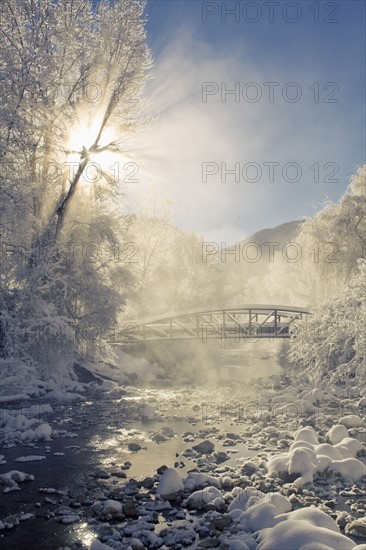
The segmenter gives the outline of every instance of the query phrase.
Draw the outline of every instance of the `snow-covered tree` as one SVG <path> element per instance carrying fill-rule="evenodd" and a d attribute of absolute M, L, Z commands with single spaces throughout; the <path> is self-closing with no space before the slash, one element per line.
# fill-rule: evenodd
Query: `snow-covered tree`
<path fill-rule="evenodd" d="M 358 270 L 340 290 L 339 295 L 328 300 L 310 316 L 297 323 L 294 329 L 294 337 L 291 343 L 290 357 L 294 365 L 294 370 L 306 376 L 314 383 L 325 378 L 336 383 L 344 385 L 348 380 L 357 377 L 360 389 L 365 381 L 366 370 L 365 365 L 366 337 L 365 331 L 366 321 L 366 289 L 365 285 L 366 271 L 366 259 L 358 259 Z"/>
<path fill-rule="evenodd" d="M 366 267 L 365 250 L 366 228 L 365 224 L 366 166 L 362 166 L 352 179 L 348 189 L 337 205 L 328 206 L 304 224 L 300 237 L 306 245 L 314 239 L 337 243 L 338 248 L 337 261 L 332 263 L 308 261 L 306 275 L 312 284 L 315 295 L 313 314 L 297 324 L 291 346 L 290 355 L 295 371 L 300 372 L 314 382 L 325 378 L 338 384 L 346 384 L 349 379 L 355 378 L 360 389 L 365 383 L 366 317 Z M 324 294 L 320 301 L 322 289 Z"/>
<path fill-rule="evenodd" d="M 0 204 L 1 226 L 6 228 L 1 276 L 6 302 L 14 300 L 18 319 L 23 319 L 17 330 L 33 333 L 34 326 L 44 326 L 38 345 L 34 339 L 27 349 L 39 360 L 43 348 L 52 358 L 52 349 L 65 349 L 65 337 L 70 355 L 86 346 L 86 339 L 74 339 L 70 335 L 80 334 L 80 324 L 85 320 L 98 326 L 98 333 L 108 331 L 124 301 L 124 292 L 131 282 L 131 272 L 118 255 L 125 236 L 125 224 L 118 205 L 122 195 L 124 181 L 137 167 L 128 159 L 132 136 L 144 121 L 143 86 L 151 65 L 144 27 L 144 0 L 87 1 L 83 0 L 4 0 L 0 5 L 0 86 L 3 100 L 0 106 Z"/>
<path fill-rule="evenodd" d="M 308 281 L 308 292 L 315 303 L 325 296 L 331 296 L 337 293 L 340 285 L 351 277 L 357 270 L 357 259 L 365 256 L 366 248 L 366 165 L 360 167 L 352 178 L 349 187 L 338 203 L 329 202 L 314 217 L 307 220 L 303 223 L 299 237 L 299 243 L 303 252 L 302 272 L 306 274 L 302 282 Z"/>

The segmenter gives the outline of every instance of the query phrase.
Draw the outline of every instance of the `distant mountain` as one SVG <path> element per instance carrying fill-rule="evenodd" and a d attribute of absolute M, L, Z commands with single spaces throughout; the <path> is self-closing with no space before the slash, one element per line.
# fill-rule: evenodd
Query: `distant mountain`
<path fill-rule="evenodd" d="M 272 228 L 267 228 L 259 231 L 244 240 L 243 240 L 241 244 L 245 244 L 250 242 L 254 242 L 259 245 L 261 245 L 266 242 L 278 242 L 282 245 L 291 242 L 296 241 L 296 239 L 300 230 L 301 226 L 304 222 L 303 220 L 296 220 L 281 224 Z"/>

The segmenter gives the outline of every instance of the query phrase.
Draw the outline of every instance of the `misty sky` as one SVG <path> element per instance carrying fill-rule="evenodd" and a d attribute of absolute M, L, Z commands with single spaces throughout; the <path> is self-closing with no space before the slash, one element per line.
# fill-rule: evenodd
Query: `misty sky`
<path fill-rule="evenodd" d="M 196 0 L 148 0 L 148 39 L 155 60 L 154 77 L 148 86 L 151 109 L 156 118 L 139 143 L 141 154 L 140 184 L 132 190 L 137 196 L 152 185 L 173 201 L 174 221 L 178 226 L 204 235 L 207 240 L 231 242 L 241 239 L 259 229 L 313 214 L 327 197 L 338 200 L 355 170 L 364 160 L 365 28 L 365 3 L 361 1 L 316 2 L 304 0 L 297 2 L 203 2 Z M 239 10 L 233 15 L 225 13 L 225 7 Z M 236 94 L 224 93 L 236 89 Z M 225 174 L 225 168 L 235 172 Z"/>

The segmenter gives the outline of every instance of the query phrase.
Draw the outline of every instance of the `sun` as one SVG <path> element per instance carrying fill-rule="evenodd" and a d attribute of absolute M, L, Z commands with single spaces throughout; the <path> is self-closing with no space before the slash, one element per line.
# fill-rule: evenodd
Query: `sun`
<path fill-rule="evenodd" d="M 113 129 L 105 128 L 96 145 L 100 125 L 97 120 L 90 124 L 80 124 L 73 129 L 70 133 L 67 146 L 68 162 L 74 164 L 75 166 L 80 164 L 81 160 L 87 157 L 88 161 L 83 174 L 82 181 L 84 185 L 99 183 L 106 180 L 110 183 L 119 183 L 121 171 L 125 162 L 128 162 L 120 153 L 116 144 L 118 143 L 117 134 Z"/>
<path fill-rule="evenodd" d="M 70 132 L 68 143 L 68 150 L 73 153 L 80 152 L 84 148 L 88 150 L 92 147 L 95 141 L 97 134 L 93 130 L 93 129 L 85 125 L 77 127 Z"/>

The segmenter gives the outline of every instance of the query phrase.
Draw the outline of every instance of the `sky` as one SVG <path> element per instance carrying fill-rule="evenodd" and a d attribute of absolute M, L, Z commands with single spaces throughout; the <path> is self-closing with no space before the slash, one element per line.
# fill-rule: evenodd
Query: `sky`
<path fill-rule="evenodd" d="M 146 88 L 153 120 L 141 136 L 137 149 L 140 165 L 139 182 L 132 191 L 132 202 L 146 196 L 151 188 L 172 202 L 173 221 L 184 230 L 193 231 L 212 241 L 231 243 L 241 240 L 258 230 L 292 220 L 312 216 L 327 199 L 338 200 L 348 185 L 350 176 L 365 162 L 364 111 L 365 79 L 365 2 L 356 0 L 331 2 L 306 0 L 293 2 L 275 1 L 251 1 L 147 0 L 147 36 L 154 60 L 153 77 Z"/>

